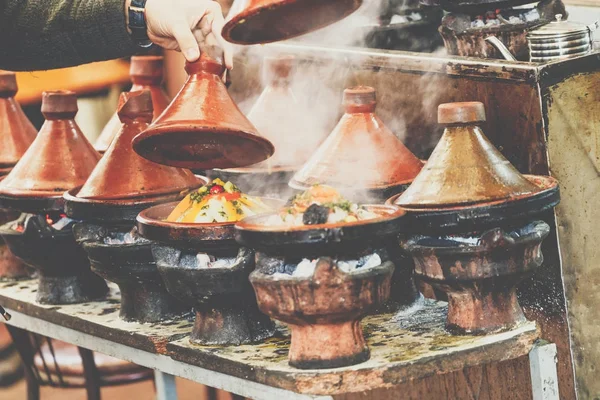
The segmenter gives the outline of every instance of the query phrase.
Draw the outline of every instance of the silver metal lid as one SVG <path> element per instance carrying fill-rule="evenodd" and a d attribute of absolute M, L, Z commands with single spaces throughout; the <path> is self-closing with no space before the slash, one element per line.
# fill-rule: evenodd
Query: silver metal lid
<path fill-rule="evenodd" d="M 582 23 L 563 20 L 563 14 L 556 14 L 556 20 L 537 29 L 533 30 L 528 33 L 528 37 L 533 39 L 538 38 L 555 38 L 579 34 L 589 34 L 592 29 L 595 29 L 596 25 L 588 26 Z"/>

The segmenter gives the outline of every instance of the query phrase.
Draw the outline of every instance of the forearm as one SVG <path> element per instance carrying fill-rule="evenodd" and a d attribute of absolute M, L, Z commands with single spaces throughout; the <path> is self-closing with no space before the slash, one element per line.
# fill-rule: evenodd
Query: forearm
<path fill-rule="evenodd" d="M 17 70 L 36 70 L 57 68 L 132 55 L 138 47 L 130 38 L 127 28 L 125 8 L 125 0 L 0 0 L 0 69 Z"/>

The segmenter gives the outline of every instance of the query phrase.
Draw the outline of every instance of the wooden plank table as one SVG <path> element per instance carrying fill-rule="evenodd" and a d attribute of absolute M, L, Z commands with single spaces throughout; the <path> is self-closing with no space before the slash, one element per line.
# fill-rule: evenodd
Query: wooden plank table
<path fill-rule="evenodd" d="M 448 373 L 468 367 L 514 359 L 530 353 L 534 400 L 558 399 L 555 359 L 556 349 L 552 344 L 541 346 L 537 343 L 538 333 L 534 322 L 526 322 L 512 331 L 484 336 L 452 336 L 443 329 L 447 304 L 425 299 L 418 306 L 397 315 L 387 314 L 367 317 L 363 322 L 364 332 L 371 350 L 371 359 L 365 363 L 345 368 L 317 370 L 297 370 L 286 364 L 290 340 L 288 331 L 281 325 L 277 336 L 258 344 L 226 347 L 192 345 L 186 337 L 192 327 L 191 321 L 184 317 L 176 320 L 153 324 L 128 323 L 119 319 L 119 290 L 112 284 L 110 295 L 103 301 L 75 305 L 57 306 L 40 305 L 35 302 L 36 280 L 0 283 L 0 303 L 13 317 L 7 323 L 20 328 L 133 362 L 157 370 L 159 397 L 167 398 L 172 389 L 174 375 L 254 399 L 332 399 L 340 395 L 393 387 L 401 383 L 434 375 Z"/>

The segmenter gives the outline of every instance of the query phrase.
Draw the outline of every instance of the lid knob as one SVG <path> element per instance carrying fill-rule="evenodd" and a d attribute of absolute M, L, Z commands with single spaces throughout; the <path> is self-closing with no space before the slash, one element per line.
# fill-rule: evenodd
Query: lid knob
<path fill-rule="evenodd" d="M 265 57 L 263 63 L 264 61 L 263 77 L 265 81 L 272 84 L 283 83 L 289 83 L 290 80 L 295 67 L 295 57 L 291 55 L 287 56 Z"/>
<path fill-rule="evenodd" d="M 149 90 L 122 93 L 119 100 L 118 115 L 122 123 L 126 119 L 145 118 L 149 123 L 152 119 L 153 115 L 153 107 L 151 93 Z"/>
<path fill-rule="evenodd" d="M 16 78 L 16 74 L 13 72 L 4 71 L 0 71 L 0 97 L 4 98 L 13 97 L 16 93 L 18 89 L 17 84 Z"/>
<path fill-rule="evenodd" d="M 485 107 L 483 103 L 479 102 L 458 102 L 454 103 L 447 103 L 439 105 L 438 110 L 438 123 L 443 125 L 458 124 L 472 124 L 486 121 Z"/>
<path fill-rule="evenodd" d="M 376 105 L 376 92 L 374 88 L 366 86 L 359 86 L 344 90 L 343 100 L 343 104 L 347 113 L 351 113 L 374 112 Z"/>
<path fill-rule="evenodd" d="M 198 60 L 194 62 L 186 62 L 185 67 L 186 72 L 190 75 L 202 72 L 206 72 L 220 76 L 222 76 L 226 68 L 224 64 L 224 53 L 222 48 L 217 45 L 207 45 L 201 49 L 201 54 Z M 207 39 L 211 38 L 212 40 L 217 40 L 212 38 L 215 35 L 210 35 Z"/>
<path fill-rule="evenodd" d="M 563 14 L 556 14 L 555 17 L 556 21 L 554 21 L 559 23 L 562 22 L 563 16 Z"/>
<path fill-rule="evenodd" d="M 163 77 L 163 56 L 132 56 L 131 59 L 130 70 L 130 74 L 133 83 L 138 83 L 142 84 L 147 82 L 155 84 L 160 84 Z"/>
<path fill-rule="evenodd" d="M 78 110 L 76 93 L 70 91 L 48 91 L 42 93 L 42 102 L 41 111 L 46 119 L 64 118 L 67 119 L 74 118 Z"/>

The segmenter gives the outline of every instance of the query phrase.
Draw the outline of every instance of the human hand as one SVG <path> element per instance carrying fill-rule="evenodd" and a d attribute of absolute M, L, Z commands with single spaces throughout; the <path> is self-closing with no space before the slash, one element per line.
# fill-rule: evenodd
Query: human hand
<path fill-rule="evenodd" d="M 192 62 L 198 59 L 203 48 L 208 47 L 215 38 L 224 53 L 224 61 L 227 68 L 232 70 L 233 64 L 233 57 L 231 45 L 222 38 L 221 33 L 224 23 L 224 19 L 220 5 L 216 1 L 210 0 L 147 0 L 145 10 L 148 37 L 154 43 L 166 49 L 181 51 L 188 62 Z"/>

